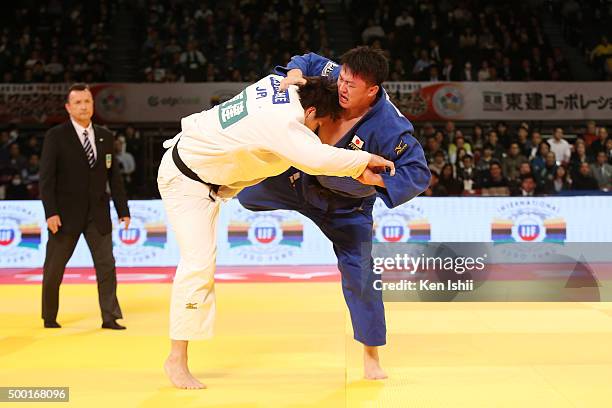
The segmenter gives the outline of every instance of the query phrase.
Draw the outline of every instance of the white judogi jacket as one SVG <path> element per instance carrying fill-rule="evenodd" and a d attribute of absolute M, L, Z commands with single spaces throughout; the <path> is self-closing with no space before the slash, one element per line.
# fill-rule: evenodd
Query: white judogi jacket
<path fill-rule="evenodd" d="M 348 176 L 356 178 L 363 172 L 370 159 L 370 153 L 337 148 L 321 143 L 319 138 L 304 125 L 304 110 L 300 104 L 296 86 L 292 86 L 286 91 L 279 93 L 278 89 L 282 76 L 269 75 L 247 88 L 230 100 L 209 110 L 187 116 L 181 120 L 182 132 L 174 138 L 163 143 L 165 148 L 170 148 L 180 139 L 178 147 L 179 155 L 188 167 L 206 182 L 223 186 L 219 191 L 220 197 L 231 197 L 247 186 L 253 185 L 268 177 L 280 174 L 292 166 L 312 175 Z"/>

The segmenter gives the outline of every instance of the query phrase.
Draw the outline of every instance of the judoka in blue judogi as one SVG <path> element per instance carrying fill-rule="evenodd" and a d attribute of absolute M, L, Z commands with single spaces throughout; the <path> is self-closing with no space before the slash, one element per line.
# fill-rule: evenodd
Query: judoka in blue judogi
<path fill-rule="evenodd" d="M 394 162 L 396 167 L 396 175 L 381 174 L 386 188 L 364 185 L 351 178 L 312 176 L 292 168 L 283 174 L 265 180 L 257 185 L 245 189 L 237 196 L 243 206 L 254 211 L 265 211 L 279 209 L 295 210 L 311 219 L 332 242 L 341 274 L 343 293 L 350 312 L 355 339 L 367 346 L 380 346 L 386 344 L 386 325 L 381 291 L 375 290 L 373 284 L 378 275 L 373 273 L 372 246 L 373 218 L 372 211 L 377 196 L 390 208 L 401 205 L 424 191 L 429 184 L 430 174 L 422 148 L 413 136 L 414 128 L 410 121 L 401 114 L 381 86 L 373 104 L 367 112 L 334 146 L 349 149 L 363 150 L 380 155 Z M 295 56 L 286 67 L 276 67 L 276 73 L 284 75 L 290 70 L 296 68 L 301 70 L 304 76 L 328 76 L 337 81 L 342 67 L 328 59 L 313 53 L 300 56 Z"/>

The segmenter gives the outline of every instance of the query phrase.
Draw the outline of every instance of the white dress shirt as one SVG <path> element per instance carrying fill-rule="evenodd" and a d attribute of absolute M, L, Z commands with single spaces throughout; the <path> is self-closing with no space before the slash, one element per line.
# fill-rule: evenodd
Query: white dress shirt
<path fill-rule="evenodd" d="M 84 132 L 86 129 L 88 134 L 87 137 L 89 140 L 92 147 L 95 160 L 97 157 L 97 153 L 95 141 L 95 136 L 91 120 L 87 128 L 83 127 L 74 120 L 73 120 L 71 116 L 71 121 L 76 131 L 82 146 L 84 146 L 85 139 Z"/>
<path fill-rule="evenodd" d="M 556 161 L 563 162 L 569 162 L 571 155 L 571 148 L 569 143 L 564 139 L 560 139 L 558 142 L 554 137 L 547 140 L 547 141 L 550 146 L 550 150 L 555 153 Z"/>

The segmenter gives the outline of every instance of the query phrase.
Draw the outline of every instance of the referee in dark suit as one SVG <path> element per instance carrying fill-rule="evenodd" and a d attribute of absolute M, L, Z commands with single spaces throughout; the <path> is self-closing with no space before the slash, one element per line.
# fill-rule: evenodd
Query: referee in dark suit
<path fill-rule="evenodd" d="M 127 229 L 131 220 L 125 191 L 118 164 L 113 153 L 114 136 L 108 129 L 92 124 L 91 120 L 94 110 L 93 96 L 86 84 L 75 84 L 68 91 L 65 107 L 70 116 L 70 120 L 49 130 L 45 137 L 40 166 L 40 189 L 49 231 L 50 231 L 43 271 L 42 300 L 42 317 L 46 328 L 57 328 L 62 327 L 56 321 L 59 302 L 59 289 L 66 265 L 73 253 L 80 235 L 84 234 L 94 262 L 98 287 L 99 300 L 102 316 L 102 328 L 115 329 L 126 329 L 115 321 L 123 317 L 116 294 L 117 283 L 114 257 L 112 250 L 112 231 L 108 187 L 119 217 Z"/>

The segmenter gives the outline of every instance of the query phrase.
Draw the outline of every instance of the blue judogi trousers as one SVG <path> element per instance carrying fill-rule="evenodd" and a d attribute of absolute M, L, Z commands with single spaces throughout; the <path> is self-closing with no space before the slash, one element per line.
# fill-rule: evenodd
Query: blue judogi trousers
<path fill-rule="evenodd" d="M 246 208 L 253 211 L 268 211 L 277 209 L 296 210 L 313 221 L 333 244 L 333 248 L 338 260 L 338 267 L 341 273 L 343 294 L 350 313 L 355 340 L 369 346 L 380 346 L 386 344 L 386 325 L 381 290 L 375 290 L 373 284 L 377 277 L 373 272 L 372 245 L 373 218 L 372 212 L 376 196 L 361 198 L 343 197 L 321 187 L 313 177 L 292 168 L 281 175 L 269 178 L 258 184 L 243 190 L 238 196 L 240 203 Z"/>

